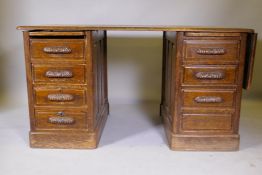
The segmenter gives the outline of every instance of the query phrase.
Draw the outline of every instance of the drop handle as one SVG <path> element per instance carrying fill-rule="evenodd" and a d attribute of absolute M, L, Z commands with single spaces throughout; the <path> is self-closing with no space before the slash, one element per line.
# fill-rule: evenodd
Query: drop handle
<path fill-rule="evenodd" d="M 64 114 L 65 116 L 64 112 L 59 112 L 58 111 L 57 116 L 52 116 L 48 118 L 48 122 L 52 124 L 69 125 L 74 124 L 75 122 L 74 118 L 70 117 L 65 117 Z"/>
<path fill-rule="evenodd" d="M 222 55 L 226 54 L 226 49 L 222 48 L 200 48 L 196 50 L 196 53 L 202 55 Z"/>
<path fill-rule="evenodd" d="M 45 47 L 43 48 L 43 52 L 50 54 L 69 54 L 73 51 L 72 50 L 70 47 L 62 46 L 55 46 L 51 47 Z"/>
<path fill-rule="evenodd" d="M 195 98 L 194 101 L 198 103 L 221 103 L 223 102 L 223 98 L 216 96 L 199 96 Z"/>
<path fill-rule="evenodd" d="M 45 72 L 45 76 L 48 78 L 72 78 L 73 76 L 73 72 L 69 70 L 49 70 Z"/>
<path fill-rule="evenodd" d="M 49 94 L 47 97 L 49 101 L 73 101 L 74 100 L 74 96 L 70 94 Z"/>

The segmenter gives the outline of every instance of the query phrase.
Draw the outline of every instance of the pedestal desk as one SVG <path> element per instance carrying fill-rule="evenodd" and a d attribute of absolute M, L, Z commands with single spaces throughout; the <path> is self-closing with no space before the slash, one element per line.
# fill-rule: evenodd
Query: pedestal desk
<path fill-rule="evenodd" d="M 30 147 L 45 148 L 77 148 L 84 149 L 97 147 L 109 112 L 107 81 L 107 31 L 163 31 L 163 39 L 162 99 L 160 107 L 160 114 L 163 120 L 169 146 L 173 150 L 203 150 L 220 151 L 239 150 L 239 124 L 241 97 L 242 88 L 248 89 L 251 83 L 257 34 L 251 29 L 192 27 L 166 26 L 58 26 L 19 26 L 18 29 L 23 30 L 25 56 L 27 79 L 30 120 Z"/>

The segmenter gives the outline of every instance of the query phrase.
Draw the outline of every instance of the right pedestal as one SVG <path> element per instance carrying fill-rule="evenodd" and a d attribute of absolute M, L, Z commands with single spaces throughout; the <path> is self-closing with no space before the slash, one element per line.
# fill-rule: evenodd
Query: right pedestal
<path fill-rule="evenodd" d="M 248 70 L 245 68 L 250 66 L 251 45 L 254 45 L 255 40 L 251 42 L 254 35 L 247 33 L 225 32 L 219 30 L 211 32 L 198 32 L 194 31 L 182 32 L 164 32 L 163 49 L 163 76 L 162 91 L 161 114 L 163 118 L 168 141 L 172 150 L 188 150 L 211 151 L 231 151 L 239 149 L 239 122 L 241 98 L 241 94 L 245 76 Z"/>

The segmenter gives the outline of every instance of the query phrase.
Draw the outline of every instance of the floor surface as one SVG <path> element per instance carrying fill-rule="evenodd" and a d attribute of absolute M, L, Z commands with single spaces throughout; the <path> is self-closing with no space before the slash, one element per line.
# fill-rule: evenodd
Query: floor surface
<path fill-rule="evenodd" d="M 83 175 L 137 175 L 141 174 L 146 175 L 184 175 L 188 174 L 199 175 L 262 175 L 262 101 L 252 101 L 244 100 L 242 104 L 241 121 L 240 131 L 241 137 L 240 151 L 236 152 L 191 152 L 171 151 L 167 146 L 163 127 L 158 115 L 159 104 L 127 105 L 111 105 L 109 118 L 102 136 L 99 148 L 94 150 L 37 149 L 30 149 L 28 143 L 28 134 L 29 126 L 28 115 L 26 106 L 10 109 L 0 110 L 0 175 Z"/>

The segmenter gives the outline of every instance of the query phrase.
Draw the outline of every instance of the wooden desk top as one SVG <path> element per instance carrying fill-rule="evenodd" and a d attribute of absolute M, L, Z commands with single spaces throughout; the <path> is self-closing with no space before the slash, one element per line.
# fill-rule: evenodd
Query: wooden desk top
<path fill-rule="evenodd" d="M 37 25 L 35 26 L 18 26 L 17 29 L 20 30 L 32 31 L 39 30 L 45 30 L 66 31 L 74 31 L 93 30 L 97 30 L 118 31 L 186 31 L 191 32 L 189 31 L 202 32 L 243 32 L 254 33 L 254 29 L 238 28 L 231 28 L 211 27 L 204 27 L 186 26 L 182 26 L 162 25 L 156 25 L 152 26 L 142 25 Z"/>

